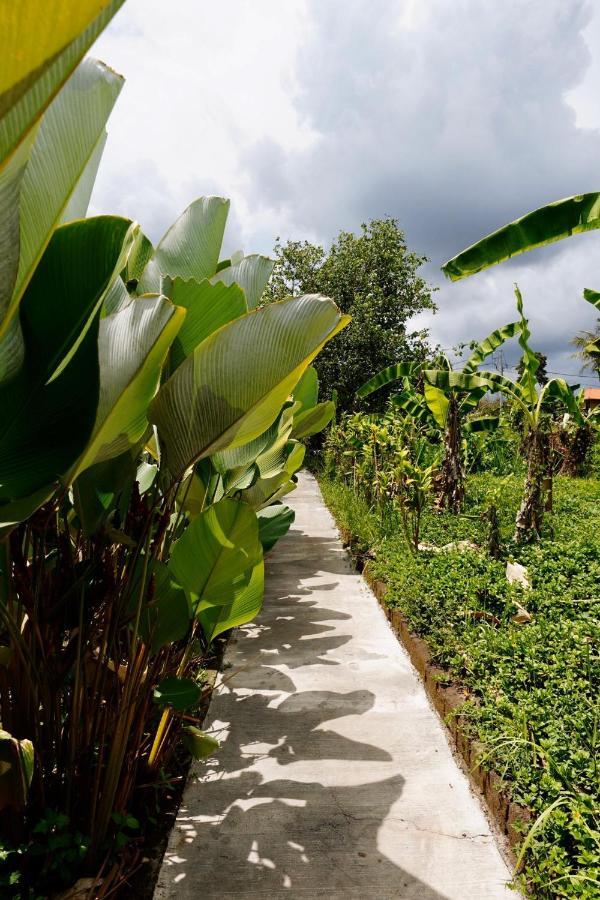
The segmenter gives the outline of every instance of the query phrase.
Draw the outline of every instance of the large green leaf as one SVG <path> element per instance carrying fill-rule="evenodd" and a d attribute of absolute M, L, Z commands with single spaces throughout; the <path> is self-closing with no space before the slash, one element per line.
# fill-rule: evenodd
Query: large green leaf
<path fill-rule="evenodd" d="M 553 378 L 545 384 L 540 393 L 539 402 L 540 410 L 546 398 L 554 398 L 560 400 L 566 407 L 568 411 L 576 422 L 580 425 L 584 425 L 584 419 L 576 397 L 570 386 L 561 378 Z"/>
<path fill-rule="evenodd" d="M 442 270 L 453 281 L 476 273 L 488 267 L 530 250 L 564 238 L 600 227 L 600 192 L 593 192 L 571 197 L 551 203 L 508 224 L 467 248 L 444 264 Z"/>
<path fill-rule="evenodd" d="M 445 391 L 426 381 L 423 388 L 425 400 L 434 419 L 440 428 L 445 428 L 446 424 L 449 405 L 449 399 Z"/>
<path fill-rule="evenodd" d="M 227 286 L 221 283 L 212 284 L 206 279 L 199 283 L 193 279 L 186 281 L 176 277 L 170 284 L 163 282 L 163 290 L 174 304 L 186 309 L 186 317 L 172 348 L 170 362 L 172 372 L 191 354 L 200 343 L 224 325 L 245 314 L 248 310 L 242 290 L 236 285 Z"/>
<path fill-rule="evenodd" d="M 460 372 L 444 369 L 426 369 L 423 374 L 426 382 L 431 385 L 436 387 L 445 392 L 451 391 L 466 392 L 485 390 L 487 386 L 486 380 L 482 378 L 478 374 Z"/>
<path fill-rule="evenodd" d="M 321 431 L 326 427 L 333 418 L 335 414 L 335 403 L 330 400 L 318 404 L 311 409 L 307 409 L 295 415 L 292 436 L 297 439 L 304 439 Z"/>
<path fill-rule="evenodd" d="M 464 374 L 472 373 L 494 352 L 507 340 L 515 336 L 518 332 L 521 326 L 521 322 L 512 322 L 494 331 L 476 346 L 465 364 L 462 370 Z"/>
<path fill-rule="evenodd" d="M 31 119 L 36 109 L 42 109 L 108 22 L 123 3 L 104 0 L 20 0 L 16 3 L 4 1 L 0 6 L 0 32 L 3 36 L 3 52 L 0 64 L 0 116 L 4 117 L 23 97 L 33 94 L 20 112 L 19 120 L 24 125 L 28 123 L 27 111 Z"/>
<path fill-rule="evenodd" d="M 100 395 L 93 433 L 89 443 L 70 478 L 91 465 L 118 456 L 136 444 L 146 431 L 148 424 L 147 413 L 149 404 L 158 389 L 162 367 L 170 346 L 185 317 L 185 311 L 175 306 L 166 298 L 158 296 L 143 296 L 133 301 L 119 312 L 101 319 L 98 338 L 98 356 L 100 368 Z"/>
<path fill-rule="evenodd" d="M 4 501 L 22 499 L 56 481 L 82 452 L 91 433 L 97 409 L 99 392 L 98 335 L 100 309 L 103 298 L 122 257 L 123 247 L 129 236 L 130 222 L 114 217 L 100 217 L 68 224 L 56 231 L 29 285 L 21 306 L 21 316 L 26 349 L 25 364 L 15 380 L 0 388 L 0 404 L 3 414 L 0 424 L 0 498 Z M 61 365 L 68 356 L 68 366 Z M 61 302 L 48 302 L 59 297 Z"/>
<path fill-rule="evenodd" d="M 47 0 L 23 0 L 17 4 L 5 2 L 0 5 L 0 32 L 3 36 L 3 51 L 0 61 L 0 379 L 5 380 L 18 372 L 23 355 L 22 338 L 14 313 L 27 281 L 21 276 L 18 292 L 14 290 L 19 267 L 19 209 L 22 182 L 40 118 L 88 48 L 122 4 L 123 0 Z M 50 191 L 54 180 L 54 173 L 45 186 Z M 11 304 L 11 315 L 6 315 Z M 72 138 L 77 142 L 77 133 Z"/>
<path fill-rule="evenodd" d="M 279 539 L 285 535 L 293 523 L 295 518 L 294 510 L 287 506 L 282 504 L 275 504 L 262 510 L 257 514 L 259 526 L 259 535 L 265 554 L 276 544 Z"/>
<path fill-rule="evenodd" d="M 357 396 L 362 398 L 367 396 L 377 390 L 401 378 L 407 377 L 411 377 L 419 373 L 423 367 L 423 363 L 406 362 L 389 366 L 374 376 L 362 385 L 358 391 Z"/>
<path fill-rule="evenodd" d="M 192 203 L 168 230 L 158 245 L 152 258 L 144 270 L 138 288 L 140 293 L 148 292 L 159 293 L 161 276 L 179 277 L 185 280 L 192 278 L 199 282 L 214 275 L 216 271 L 225 227 L 229 210 L 229 201 L 218 197 L 202 197 Z"/>
<path fill-rule="evenodd" d="M 284 415 L 283 411 L 281 416 L 277 418 L 269 428 L 255 439 L 239 447 L 225 450 L 215 454 L 211 458 L 215 467 L 220 474 L 224 475 L 230 470 L 251 464 L 262 452 L 271 447 L 278 438 L 282 430 L 282 420 Z M 288 439 L 291 429 L 291 413 L 286 416 L 286 435 L 284 441 Z"/>
<path fill-rule="evenodd" d="M 249 309 L 254 309 L 259 303 L 273 270 L 274 262 L 267 257 L 259 255 L 249 255 L 234 263 L 219 270 L 212 278 L 213 283 L 221 282 L 227 285 L 237 284 L 243 290 Z"/>
<path fill-rule="evenodd" d="M 313 366 L 309 366 L 304 373 L 293 392 L 293 398 L 295 402 L 299 404 L 299 411 L 309 409 L 315 406 L 318 402 L 319 382 L 317 372 Z"/>
<path fill-rule="evenodd" d="M 161 388 L 151 407 L 151 421 L 158 427 L 167 465 L 174 479 L 179 479 L 196 460 L 229 447 L 241 446 L 257 437 L 269 428 L 306 368 L 325 344 L 349 322 L 349 316 L 342 316 L 333 301 L 315 294 L 267 305 L 228 324 L 205 340 Z"/>
<path fill-rule="evenodd" d="M 190 524 L 182 536 L 173 546 L 169 567 L 173 577 L 187 591 L 193 606 L 198 611 L 206 606 L 231 604 L 238 598 L 250 581 L 254 569 L 262 563 L 262 550 L 258 535 L 258 525 L 255 513 L 244 503 L 227 499 L 215 504 L 197 516 Z"/>
<path fill-rule="evenodd" d="M 105 125 L 123 84 L 123 79 L 103 64 L 93 59 L 85 59 L 47 110 L 38 129 L 22 183 L 20 207 L 20 256 L 18 274 L 7 316 L 13 315 L 25 288 L 54 230 L 60 222 L 81 179 L 105 139 Z"/>
<path fill-rule="evenodd" d="M 262 560 L 254 567 L 249 581 L 230 603 L 222 604 L 206 604 L 199 610 L 198 617 L 208 641 L 212 641 L 220 633 L 253 620 L 261 609 L 264 590 L 264 564 Z"/>

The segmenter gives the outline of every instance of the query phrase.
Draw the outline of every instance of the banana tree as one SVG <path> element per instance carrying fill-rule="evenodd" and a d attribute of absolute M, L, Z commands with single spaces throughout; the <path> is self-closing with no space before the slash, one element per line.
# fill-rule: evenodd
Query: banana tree
<path fill-rule="evenodd" d="M 362 398 L 381 387 L 399 379 L 404 379 L 404 390 L 392 399 L 393 403 L 421 422 L 434 425 L 442 432 L 444 449 L 437 486 L 439 491 L 439 506 L 456 513 L 460 511 L 464 502 L 465 480 L 463 457 L 463 428 L 466 415 L 474 410 L 480 400 L 490 389 L 487 381 L 479 376 L 478 367 L 507 340 L 515 336 L 519 331 L 520 323 L 514 322 L 496 330 L 475 347 L 461 370 L 453 369 L 449 360 L 443 356 L 439 357 L 437 368 L 428 368 L 426 363 L 402 363 L 391 366 L 379 373 L 363 385 L 358 393 Z M 474 430 L 488 430 L 496 426 L 498 421 L 494 416 L 471 420 L 468 427 Z M 411 382 L 417 379 L 422 382 L 422 394 L 410 386 Z"/>
<path fill-rule="evenodd" d="M 509 397 L 522 414 L 525 429 L 524 444 L 527 466 L 523 497 L 516 519 L 514 540 L 519 543 L 537 540 L 542 533 L 546 503 L 552 493 L 552 469 L 549 456 L 549 437 L 550 431 L 548 405 L 554 401 L 565 407 L 576 423 L 583 424 L 582 413 L 572 390 L 562 378 L 551 379 L 538 391 L 536 373 L 539 366 L 539 358 L 529 344 L 530 334 L 528 322 L 524 315 L 522 295 L 515 285 L 518 312 L 520 316 L 519 343 L 522 350 L 522 374 L 518 380 L 512 380 L 493 372 L 480 372 L 480 377 L 488 381 L 491 390 L 499 391 Z"/>
<path fill-rule="evenodd" d="M 538 209 L 498 229 L 453 257 L 443 265 L 442 270 L 453 282 L 469 276 L 513 257 L 559 240 L 600 228 L 600 192 L 591 192 L 556 201 Z M 600 294 L 587 288 L 584 292 L 584 298 L 600 310 Z M 600 354 L 600 344 L 596 339 L 585 350 L 594 355 Z"/>

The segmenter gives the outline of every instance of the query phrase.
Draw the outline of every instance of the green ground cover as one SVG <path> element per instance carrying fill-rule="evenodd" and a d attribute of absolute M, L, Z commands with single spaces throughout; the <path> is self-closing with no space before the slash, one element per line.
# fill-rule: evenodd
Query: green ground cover
<path fill-rule="evenodd" d="M 465 515 L 424 513 L 421 541 L 437 546 L 466 538 L 485 549 L 479 551 L 410 554 L 394 512 L 381 515 L 347 485 L 322 474 L 320 482 L 324 497 L 339 524 L 356 537 L 359 550 L 372 554 L 371 573 L 388 584 L 386 603 L 401 610 L 415 631 L 427 641 L 436 662 L 467 687 L 477 702 L 467 702 L 464 710 L 474 734 L 486 746 L 486 763 L 504 777 L 511 798 L 529 807 L 540 820 L 526 847 L 521 880 L 535 897 L 600 897 L 600 727 L 600 480 L 556 478 L 551 523 L 552 538 L 521 548 L 509 543 L 522 490 L 522 476 L 499 477 L 487 474 L 469 477 Z M 504 545 L 502 559 L 492 559 L 485 550 L 487 525 L 482 516 L 491 490 L 498 491 L 498 508 Z M 508 559 L 527 565 L 532 589 L 508 584 L 504 569 Z M 520 604 L 531 614 L 531 622 L 519 625 L 511 620 Z M 491 613 L 487 620 L 473 614 L 480 612 Z"/>

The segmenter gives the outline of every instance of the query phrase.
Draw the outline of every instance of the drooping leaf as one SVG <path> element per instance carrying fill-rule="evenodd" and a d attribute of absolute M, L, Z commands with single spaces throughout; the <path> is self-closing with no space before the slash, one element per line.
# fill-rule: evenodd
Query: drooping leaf
<path fill-rule="evenodd" d="M 229 201 L 218 197 L 202 197 L 193 202 L 169 229 L 159 243 L 151 259 L 146 266 L 141 276 L 138 288 L 138 293 L 159 293 L 161 276 L 179 277 L 185 280 L 193 279 L 198 282 L 211 277 L 216 272 L 220 250 L 229 209 Z"/>
<path fill-rule="evenodd" d="M 293 437 L 300 440 L 315 434 L 323 430 L 328 425 L 335 415 L 335 404 L 331 401 L 324 401 L 313 408 L 302 411 L 294 416 L 294 424 L 292 434 Z"/>
<path fill-rule="evenodd" d="M 317 405 L 318 399 L 319 384 L 317 372 L 313 366 L 309 366 L 304 373 L 293 392 L 293 398 L 299 405 L 299 411 L 309 409 Z"/>
<path fill-rule="evenodd" d="M 203 604 L 198 613 L 198 617 L 206 637 L 209 642 L 215 639 L 220 633 L 253 620 L 260 611 L 264 592 L 264 564 L 262 560 L 253 568 L 250 579 L 246 585 L 239 591 L 231 602 L 224 604 Z"/>
<path fill-rule="evenodd" d="M 433 417 L 429 408 L 422 398 L 415 392 L 410 390 L 406 390 L 391 397 L 391 403 L 407 412 L 410 417 L 425 425 L 433 424 Z"/>
<path fill-rule="evenodd" d="M 175 305 L 184 308 L 186 312 L 185 320 L 174 342 L 171 353 L 170 367 L 173 372 L 195 349 L 205 339 L 224 325 L 243 315 L 248 311 L 243 292 L 237 285 L 227 286 L 221 283 L 212 284 L 206 279 L 199 283 L 192 279 L 187 281 L 177 278 L 169 284 L 167 295 Z"/>
<path fill-rule="evenodd" d="M 232 260 L 231 265 L 220 268 L 211 280 L 215 283 L 221 282 L 227 285 L 237 284 L 243 291 L 249 310 L 256 308 L 263 294 L 273 270 L 274 261 L 265 256 L 257 255 L 248 255 L 237 261 Z"/>
<path fill-rule="evenodd" d="M 464 250 L 444 264 L 442 271 L 453 281 L 476 273 L 488 267 L 530 250 L 564 238 L 600 227 L 600 193 L 594 192 L 571 197 L 551 203 L 524 216 L 506 225 Z"/>
<path fill-rule="evenodd" d="M 363 384 L 357 393 L 357 396 L 363 398 L 369 395 L 375 391 L 401 378 L 408 377 L 412 377 L 420 372 L 424 364 L 412 362 L 407 362 L 389 366 Z"/>
<path fill-rule="evenodd" d="M 193 605 L 198 611 L 206 605 L 225 605 L 235 601 L 250 581 L 254 569 L 262 563 L 262 550 L 258 535 L 257 517 L 245 503 L 227 499 L 214 504 L 196 517 L 172 548 L 169 570 L 174 578 L 187 591 Z"/>
<path fill-rule="evenodd" d="M 161 706 L 169 706 L 177 711 L 181 711 L 197 705 L 201 697 L 202 692 L 199 686 L 193 680 L 171 676 L 162 680 L 154 690 L 153 695 L 154 702 Z"/>
<path fill-rule="evenodd" d="M 573 390 L 562 378 L 553 378 L 544 385 L 540 393 L 539 402 L 540 408 L 546 398 L 554 398 L 559 400 L 564 404 L 576 423 L 583 425 L 585 421 Z"/>
<path fill-rule="evenodd" d="M 185 726 L 182 730 L 182 739 L 184 744 L 194 759 L 199 760 L 212 756 L 219 748 L 219 742 L 213 737 L 194 726 Z"/>
<path fill-rule="evenodd" d="M 349 317 L 341 315 L 333 301 L 313 294 L 266 306 L 228 324 L 205 340 L 161 388 L 151 407 L 151 420 L 158 428 L 168 467 L 174 479 L 179 479 L 196 460 L 227 448 L 241 446 L 257 437 L 269 428 L 306 368 L 324 345 L 349 322 Z"/>
<path fill-rule="evenodd" d="M 281 504 L 275 504 L 262 510 L 257 514 L 259 526 L 259 537 L 265 553 L 269 551 L 276 544 L 279 539 L 285 535 L 293 523 L 295 518 L 295 512 L 288 506 Z"/>
<path fill-rule="evenodd" d="M 587 288 L 583 291 L 584 299 L 596 308 L 600 313 L 600 292 Z"/>

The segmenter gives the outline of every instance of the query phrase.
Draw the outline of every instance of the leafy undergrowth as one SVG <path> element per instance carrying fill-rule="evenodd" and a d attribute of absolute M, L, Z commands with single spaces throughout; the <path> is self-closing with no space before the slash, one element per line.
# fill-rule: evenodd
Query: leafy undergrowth
<path fill-rule="evenodd" d="M 536 546 L 518 548 L 509 543 L 522 484 L 516 476 L 502 479 L 487 475 L 470 478 L 468 504 L 464 516 L 425 514 L 421 540 L 434 546 L 466 538 L 485 548 L 487 526 L 480 515 L 491 489 L 500 491 L 499 513 L 504 544 L 502 560 L 493 560 L 483 551 L 410 554 L 393 515 L 380 516 L 347 486 L 321 477 L 323 495 L 340 525 L 357 537 L 359 550 L 373 550 L 372 574 L 387 583 L 386 603 L 403 611 L 415 632 L 425 638 L 437 662 L 451 672 L 479 701 L 464 708 L 475 734 L 486 747 L 486 764 L 502 775 L 512 798 L 543 817 L 526 843 L 522 879 L 535 897 L 600 897 L 600 721 L 600 481 L 594 480 L 556 479 L 551 528 L 553 533 Z M 527 565 L 532 586 L 528 591 L 505 580 L 506 559 Z M 520 626 L 511 620 L 520 605 L 531 614 L 531 622 Z"/>

